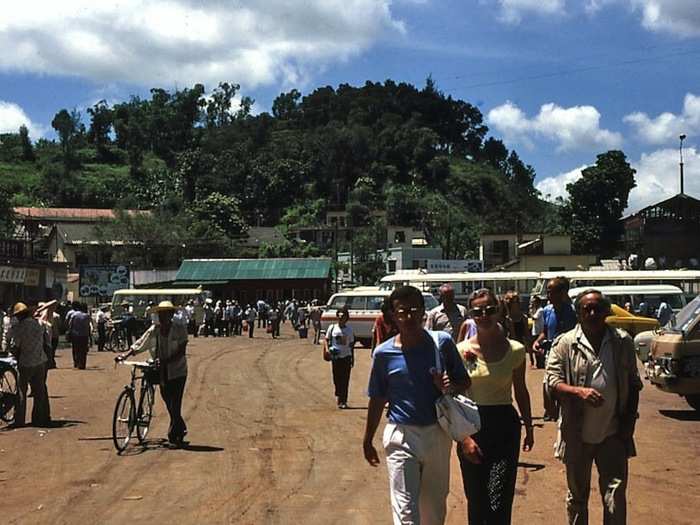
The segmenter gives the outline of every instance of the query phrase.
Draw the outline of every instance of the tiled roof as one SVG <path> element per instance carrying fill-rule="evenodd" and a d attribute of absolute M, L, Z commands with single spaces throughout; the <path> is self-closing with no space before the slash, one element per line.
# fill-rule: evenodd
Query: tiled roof
<path fill-rule="evenodd" d="M 116 219 L 115 211 L 111 209 L 71 208 L 53 208 L 31 207 L 15 207 L 14 212 L 22 218 L 33 219 L 68 220 L 90 221 Z M 147 211 L 137 210 L 126 210 L 129 214 L 148 213 Z"/>
<path fill-rule="evenodd" d="M 184 260 L 176 276 L 177 281 L 192 281 L 202 283 L 213 281 L 296 279 L 327 279 L 330 273 L 331 260 L 327 258 L 281 258 L 279 259 L 200 259 Z"/>

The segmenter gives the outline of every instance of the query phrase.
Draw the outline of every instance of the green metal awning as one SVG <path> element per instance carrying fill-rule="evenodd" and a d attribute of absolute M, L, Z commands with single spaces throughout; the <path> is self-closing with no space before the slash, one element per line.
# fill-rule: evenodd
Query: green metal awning
<path fill-rule="evenodd" d="M 176 276 L 176 282 L 196 282 L 204 284 L 215 284 L 244 280 L 273 280 L 296 279 L 328 279 L 332 261 L 328 258 L 290 258 L 286 259 L 202 259 L 184 260 Z"/>

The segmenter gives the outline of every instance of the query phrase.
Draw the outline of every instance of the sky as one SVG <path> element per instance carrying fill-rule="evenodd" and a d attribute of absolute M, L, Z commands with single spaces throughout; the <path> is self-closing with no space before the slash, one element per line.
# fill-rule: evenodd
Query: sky
<path fill-rule="evenodd" d="M 501 139 L 536 169 L 536 186 L 546 198 L 566 197 L 566 186 L 608 149 L 622 149 L 636 172 L 637 187 L 630 193 L 629 213 L 679 192 L 679 136 L 684 133 L 685 192 L 700 199 L 700 11 L 697 0 L 248 0 L 61 0 L 26 0 L 4 4 L 0 21 L 0 123 L 0 132 L 14 132 L 24 123 L 33 140 L 55 137 L 49 122 L 60 108 L 82 110 L 103 99 L 112 104 L 136 95 L 147 96 L 150 88 L 178 89 L 202 82 L 211 91 L 221 80 L 241 84 L 241 94 L 255 98 L 254 112 L 269 111 L 276 95 L 297 87 L 304 95 L 321 86 L 392 79 L 422 86 L 430 75 L 441 92 L 479 107 L 491 135 Z"/>

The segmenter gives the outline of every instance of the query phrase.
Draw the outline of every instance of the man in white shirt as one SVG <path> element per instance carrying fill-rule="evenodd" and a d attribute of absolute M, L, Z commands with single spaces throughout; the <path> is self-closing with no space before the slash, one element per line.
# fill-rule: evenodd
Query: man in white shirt
<path fill-rule="evenodd" d="M 347 325 L 349 318 L 349 311 L 346 305 L 336 312 L 338 322 L 329 326 L 326 332 L 323 347 L 323 357 L 325 361 L 331 361 L 333 378 L 338 409 L 344 409 L 348 407 L 347 402 L 351 369 L 353 365 L 353 357 L 354 335 L 351 327 Z"/>

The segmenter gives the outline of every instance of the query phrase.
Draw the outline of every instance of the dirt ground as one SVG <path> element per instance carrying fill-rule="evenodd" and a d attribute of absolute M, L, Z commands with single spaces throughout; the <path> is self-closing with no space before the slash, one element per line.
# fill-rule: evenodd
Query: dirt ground
<path fill-rule="evenodd" d="M 167 430 L 167 412 L 158 397 L 154 424 L 146 447 L 133 446 L 125 455 L 117 456 L 111 441 L 111 421 L 115 399 L 128 378 L 128 367 L 113 368 L 113 354 L 90 352 L 87 371 L 72 370 L 69 349 L 61 350 L 57 369 L 49 374 L 52 415 L 60 426 L 46 430 L 31 428 L 0 431 L 0 516 L 5 523 L 96 524 L 139 522 L 161 523 L 312 524 L 378 524 L 391 522 L 385 465 L 375 469 L 365 463 L 361 449 L 366 403 L 365 392 L 370 360 L 368 350 L 359 349 L 351 380 L 350 411 L 335 409 L 329 365 L 321 360 L 319 347 L 294 337 L 287 323 L 280 340 L 273 341 L 263 332 L 254 337 L 192 339 L 189 348 L 189 375 L 183 407 L 191 444 L 188 450 L 167 450 L 162 440 Z M 697 524 L 700 505 L 700 418 L 678 397 L 661 393 L 647 384 L 642 394 L 641 417 L 637 429 L 638 457 L 632 460 L 628 497 L 629 524 Z M 564 523 L 565 472 L 551 454 L 556 427 L 537 418 L 536 441 L 533 452 L 521 455 L 513 522 L 517 524 Z M 457 460 L 453 457 L 447 524 L 466 523 L 465 504 Z M 534 416 L 541 416 L 541 371 L 527 371 Z M 594 486 L 591 493 L 591 523 L 602 522 L 598 492 Z M 381 428 L 374 442 L 380 450 Z"/>

